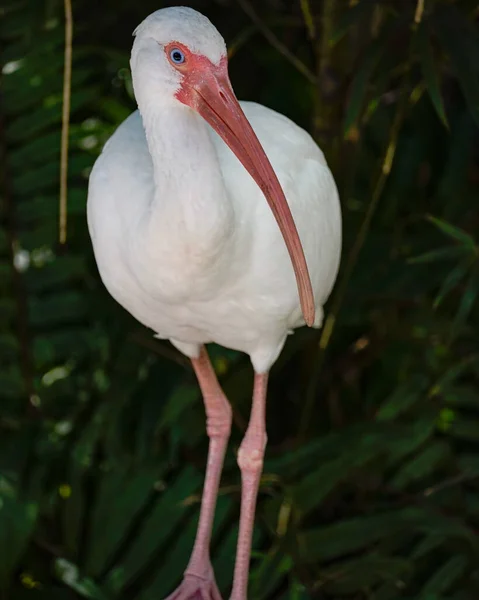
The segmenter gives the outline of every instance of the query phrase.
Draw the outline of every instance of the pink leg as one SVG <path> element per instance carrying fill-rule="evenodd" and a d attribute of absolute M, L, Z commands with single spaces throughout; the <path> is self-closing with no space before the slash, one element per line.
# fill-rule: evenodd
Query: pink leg
<path fill-rule="evenodd" d="M 225 453 L 231 429 L 232 413 L 231 408 L 218 382 L 205 348 L 201 348 L 200 357 L 191 360 L 203 395 L 207 420 L 207 432 L 210 440 L 205 481 L 202 498 L 198 529 L 191 557 L 185 573 L 183 582 L 167 600 L 221 600 L 212 569 L 209 550 L 217 496 Z"/>
<path fill-rule="evenodd" d="M 260 479 L 262 473 L 264 452 L 267 440 L 265 421 L 265 410 L 268 374 L 255 374 L 255 378 L 252 409 L 249 425 L 238 453 L 238 462 L 242 476 L 242 489 L 241 510 L 239 534 L 231 600 L 247 600 L 247 592 L 249 567 L 254 521 L 256 503 Z"/>

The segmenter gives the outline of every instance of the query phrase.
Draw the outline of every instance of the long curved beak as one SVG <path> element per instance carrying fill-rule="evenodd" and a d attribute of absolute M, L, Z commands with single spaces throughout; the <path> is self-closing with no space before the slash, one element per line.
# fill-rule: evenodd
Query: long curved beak
<path fill-rule="evenodd" d="M 253 178 L 263 192 L 275 217 L 286 244 L 294 268 L 302 311 L 306 324 L 310 326 L 314 323 L 315 313 L 314 295 L 304 254 L 298 232 L 282 188 L 268 158 L 234 94 L 228 75 L 226 58 L 217 66 L 211 64 L 197 72 L 186 75 L 184 85 L 176 97 L 198 112 L 223 139 Z"/>

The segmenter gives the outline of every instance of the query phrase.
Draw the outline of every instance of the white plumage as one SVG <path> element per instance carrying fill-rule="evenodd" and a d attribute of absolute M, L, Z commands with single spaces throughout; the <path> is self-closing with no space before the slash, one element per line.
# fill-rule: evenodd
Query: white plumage
<path fill-rule="evenodd" d="M 111 295 L 136 318 L 162 338 L 167 338 L 189 357 L 198 356 L 198 344 L 212 342 L 248 353 L 257 372 L 267 371 L 278 355 L 289 331 L 304 324 L 292 266 L 282 236 L 260 189 L 218 134 L 194 111 L 172 97 L 172 83 L 162 90 L 157 73 L 169 65 L 143 64 L 140 77 L 135 78 L 135 65 L 150 58 L 142 37 L 159 42 L 178 40 L 189 46 L 187 20 L 181 12 L 170 31 L 164 11 L 176 16 L 175 11 L 186 10 L 202 23 L 203 37 L 193 37 L 196 51 L 219 61 L 217 44 L 219 34 L 207 20 L 190 9 L 165 9 L 154 14 L 138 28 L 132 61 L 135 90 L 142 115 L 137 111 L 122 124 L 106 145 L 91 174 L 88 201 L 88 221 L 100 274 Z M 321 151 L 307 133 L 285 117 L 263 106 L 243 101 L 241 106 L 260 141 L 282 185 L 300 236 L 309 269 L 317 309 L 315 326 L 321 325 L 322 307 L 330 292 L 339 266 L 341 238 L 340 208 L 335 184 Z M 206 35 L 209 31 L 216 34 L 212 41 Z"/>

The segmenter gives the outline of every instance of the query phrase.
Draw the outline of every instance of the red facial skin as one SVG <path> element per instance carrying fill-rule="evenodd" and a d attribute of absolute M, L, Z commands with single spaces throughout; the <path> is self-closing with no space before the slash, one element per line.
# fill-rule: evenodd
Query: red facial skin
<path fill-rule="evenodd" d="M 227 58 L 223 57 L 218 65 L 213 64 L 207 57 L 193 53 L 184 45 L 178 42 L 172 42 L 165 47 L 166 55 L 171 65 L 183 75 L 181 86 L 176 95 L 177 99 L 200 114 L 219 135 L 230 148 L 261 189 L 275 217 L 288 249 L 295 273 L 303 315 L 306 323 L 310 326 L 314 323 L 315 311 L 314 297 L 305 257 L 296 227 L 283 191 L 276 175 L 261 145 L 237 100 L 229 80 L 227 65 Z M 186 60 L 181 64 L 175 64 L 169 54 L 175 49 L 180 49 Z"/>

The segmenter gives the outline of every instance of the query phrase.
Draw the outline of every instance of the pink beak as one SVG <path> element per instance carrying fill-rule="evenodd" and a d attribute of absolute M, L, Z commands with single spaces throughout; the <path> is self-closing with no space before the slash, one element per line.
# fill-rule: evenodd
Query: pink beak
<path fill-rule="evenodd" d="M 185 75 L 182 86 L 177 95 L 178 99 L 198 112 L 223 139 L 253 178 L 264 194 L 275 217 L 286 244 L 294 268 L 302 311 L 306 324 L 310 326 L 314 323 L 315 313 L 314 295 L 303 250 L 295 224 L 283 191 L 276 175 L 259 141 L 241 108 L 229 81 L 226 57 L 216 66 L 202 56 L 200 67 Z"/>

